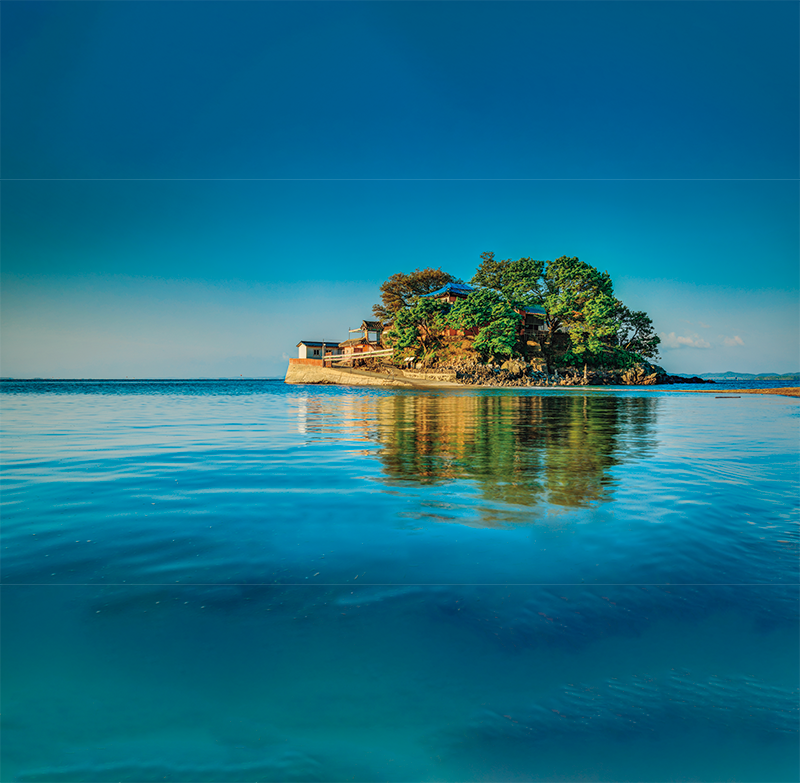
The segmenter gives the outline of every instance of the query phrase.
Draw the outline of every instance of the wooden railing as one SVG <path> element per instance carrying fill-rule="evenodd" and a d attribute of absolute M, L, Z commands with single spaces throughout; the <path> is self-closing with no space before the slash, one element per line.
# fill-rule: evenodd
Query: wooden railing
<path fill-rule="evenodd" d="M 393 355 L 393 349 L 382 349 L 375 351 L 368 351 L 350 354 L 334 356 L 327 355 L 323 362 L 323 366 L 333 366 L 334 362 L 335 364 L 352 363 L 355 359 L 379 358 Z"/>

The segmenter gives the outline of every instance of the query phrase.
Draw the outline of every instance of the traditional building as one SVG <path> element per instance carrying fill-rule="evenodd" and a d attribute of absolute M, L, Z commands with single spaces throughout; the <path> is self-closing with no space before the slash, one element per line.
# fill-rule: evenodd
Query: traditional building
<path fill-rule="evenodd" d="M 518 336 L 519 346 L 523 355 L 534 360 L 539 359 L 542 355 L 540 340 L 543 333 L 547 332 L 548 328 L 545 308 L 538 306 L 531 307 L 516 310 L 522 317 L 519 327 Z M 425 296 L 452 304 L 469 296 L 476 288 L 467 284 L 459 283 L 451 283 Z M 455 337 L 474 338 L 480 332 L 480 327 L 473 327 L 465 330 L 449 328 L 444 329 L 445 336 L 451 338 Z M 566 328 L 560 327 L 558 333 L 566 332 Z M 559 342 L 564 342 L 563 338 L 559 335 Z"/>
<path fill-rule="evenodd" d="M 361 337 L 355 337 L 337 344 L 345 356 L 372 352 L 378 350 L 382 347 L 381 340 L 383 327 L 380 321 L 364 320 L 359 328 L 347 330 L 351 333 L 361 334 Z"/>
<path fill-rule="evenodd" d="M 424 296 L 427 298 L 435 298 L 452 304 L 460 299 L 464 299 L 476 289 L 468 284 L 460 283 L 451 283 L 435 291 Z"/>
<path fill-rule="evenodd" d="M 464 299 L 476 289 L 472 286 L 462 283 L 450 283 L 435 291 L 425 295 L 424 298 L 434 298 L 447 303 L 453 304 L 460 300 Z M 450 337 L 462 336 L 465 337 L 473 337 L 478 334 L 479 329 L 475 328 L 464 330 L 459 330 L 447 327 L 444 331 L 445 336 Z"/>
<path fill-rule="evenodd" d="M 547 331 L 546 318 L 546 314 L 544 308 L 536 306 L 517 311 L 522 317 L 522 321 L 520 324 L 520 340 L 524 345 L 530 340 L 538 342 L 540 332 Z"/>
<path fill-rule="evenodd" d="M 342 342 L 334 341 L 300 341 L 297 346 L 299 360 L 319 361 L 337 359 L 352 365 L 355 359 L 379 351 L 379 357 L 391 353 L 391 349 L 384 349 L 382 342 L 383 331 L 389 327 L 376 320 L 363 320 L 359 328 L 347 330 L 354 336 Z M 516 310 L 522 317 L 518 332 L 518 346 L 524 356 L 534 361 L 542 358 L 541 338 L 548 330 L 545 309 L 537 306 Z M 451 305 L 466 298 L 477 289 L 470 285 L 462 283 L 451 283 L 424 296 L 428 298 L 433 298 Z M 480 326 L 463 329 L 445 328 L 444 335 L 450 338 L 464 338 L 463 347 L 469 347 L 471 341 L 480 331 Z M 565 342 L 566 335 L 558 335 L 560 342 Z M 563 327 L 558 332 L 567 332 Z"/>
<path fill-rule="evenodd" d="M 323 355 L 327 357 L 334 356 L 340 356 L 343 352 L 339 346 L 339 342 L 335 340 L 327 341 L 308 341 L 304 340 L 297 343 L 298 353 L 298 358 L 303 359 L 315 359 L 322 360 Z"/>

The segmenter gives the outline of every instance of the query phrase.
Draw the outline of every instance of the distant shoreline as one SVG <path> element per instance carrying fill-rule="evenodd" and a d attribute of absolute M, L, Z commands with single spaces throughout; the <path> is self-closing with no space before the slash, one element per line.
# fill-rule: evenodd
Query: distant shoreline
<path fill-rule="evenodd" d="M 724 394 L 720 395 L 721 389 L 710 390 L 690 389 L 679 389 L 674 391 L 693 393 L 713 393 L 722 396 L 727 396 L 733 394 L 769 394 L 796 397 L 800 397 L 800 387 L 781 387 L 779 388 L 755 389 L 724 389 Z"/>

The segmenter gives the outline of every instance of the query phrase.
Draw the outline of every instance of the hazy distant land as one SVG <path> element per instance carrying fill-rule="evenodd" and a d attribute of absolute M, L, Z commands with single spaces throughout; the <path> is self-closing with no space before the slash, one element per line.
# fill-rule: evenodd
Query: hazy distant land
<path fill-rule="evenodd" d="M 766 381 L 779 380 L 800 380 L 800 372 L 780 374 L 776 373 L 766 373 L 756 374 L 741 372 L 728 371 L 723 373 L 698 373 L 697 376 L 707 380 L 762 380 Z M 689 374 L 683 373 L 675 373 L 676 376 L 689 377 Z"/>

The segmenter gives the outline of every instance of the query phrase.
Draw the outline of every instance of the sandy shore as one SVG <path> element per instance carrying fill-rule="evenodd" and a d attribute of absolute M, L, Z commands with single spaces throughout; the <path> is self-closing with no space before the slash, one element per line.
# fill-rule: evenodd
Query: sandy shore
<path fill-rule="evenodd" d="M 689 393 L 699 393 L 714 394 L 718 396 L 724 396 L 744 394 L 767 394 L 800 397 L 800 387 L 783 387 L 781 388 L 751 389 L 730 389 L 720 390 L 716 389 L 712 390 L 710 389 L 675 390 L 682 391 Z"/>

